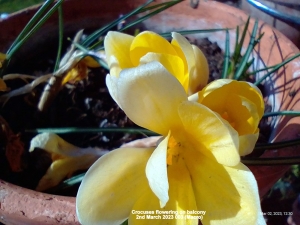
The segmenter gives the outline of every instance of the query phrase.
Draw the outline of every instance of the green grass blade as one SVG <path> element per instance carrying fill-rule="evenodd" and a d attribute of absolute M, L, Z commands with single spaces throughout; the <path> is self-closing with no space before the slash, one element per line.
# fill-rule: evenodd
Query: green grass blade
<path fill-rule="evenodd" d="M 258 20 L 256 20 L 252 31 L 250 41 L 247 49 L 246 52 L 242 58 L 240 63 L 239 64 L 238 68 L 234 76 L 234 79 L 238 80 L 244 70 L 244 68 L 248 61 L 249 57 L 253 50 L 254 46 L 256 42 L 256 35 L 258 27 Z"/>
<path fill-rule="evenodd" d="M 187 35 L 201 33 L 208 33 L 222 31 L 231 30 L 227 28 L 219 28 L 215 29 L 210 29 L 194 30 L 186 30 L 176 31 L 172 31 L 178 33 L 182 35 Z M 165 38 L 170 38 L 171 36 L 171 32 L 164 32 L 166 33 L 162 33 L 159 35 Z"/>
<path fill-rule="evenodd" d="M 274 65 L 272 66 L 266 67 L 250 72 L 248 72 L 248 75 L 253 75 L 260 72 L 271 69 L 276 67 L 278 65 Z"/>
<path fill-rule="evenodd" d="M 237 52 L 239 47 L 241 48 L 243 46 L 239 46 L 239 26 L 237 26 L 236 29 L 235 45 L 234 49 L 233 58 L 234 60 L 237 54 L 239 57 L 240 50 L 238 54 Z"/>
<path fill-rule="evenodd" d="M 237 64 L 239 60 L 238 60 L 241 55 L 241 50 L 244 43 L 245 37 L 249 26 L 250 16 L 249 16 L 245 24 L 245 25 L 241 38 L 239 42 L 237 42 L 236 47 L 233 54 L 233 60 L 235 64 Z M 237 37 L 238 39 L 238 34 Z"/>
<path fill-rule="evenodd" d="M 7 55 L 8 58 L 11 58 L 12 55 L 28 40 L 30 36 L 36 32 L 46 21 L 57 9 L 61 4 L 62 4 L 63 0 L 59 0 L 46 14 L 47 15 L 44 15 L 42 19 L 38 21 L 36 25 L 15 45 Z"/>
<path fill-rule="evenodd" d="M 274 66 L 272 66 L 272 70 L 266 74 L 264 76 L 254 83 L 256 85 L 258 85 L 264 80 L 279 69 L 283 66 L 296 58 L 300 56 L 300 53 L 297 54 L 289 58 L 283 62 Z"/>
<path fill-rule="evenodd" d="M 228 70 L 230 59 L 230 41 L 229 32 L 230 31 L 226 30 L 226 34 L 225 49 L 225 55 L 223 67 L 221 78 L 225 79 L 225 77 L 226 79 L 228 74 Z"/>
<path fill-rule="evenodd" d="M 289 165 L 300 164 L 300 157 L 280 157 L 278 158 L 261 158 L 249 159 L 243 158 L 241 159 L 242 163 L 247 164 L 245 165 L 260 166 L 268 166 L 273 165 L 271 166 Z"/>
<path fill-rule="evenodd" d="M 127 219 L 120 225 L 128 225 L 128 219 Z"/>
<path fill-rule="evenodd" d="M 59 41 L 57 54 L 56 61 L 54 69 L 54 72 L 58 69 L 61 57 L 62 48 L 63 42 L 63 13 L 61 4 L 58 8 L 59 22 Z"/>
<path fill-rule="evenodd" d="M 40 19 L 45 12 L 54 1 L 55 0 L 47 0 L 40 8 L 30 20 L 26 25 L 21 32 L 14 41 L 12 45 L 10 47 L 7 52 L 7 54 L 9 54 L 18 42 L 24 38 L 27 34 L 34 26 Z"/>
<path fill-rule="evenodd" d="M 156 9 L 157 8 L 162 7 L 168 4 L 169 4 L 169 2 L 166 2 L 162 3 L 156 4 L 152 6 L 145 7 L 138 12 L 132 15 L 137 15 L 137 14 L 152 10 Z M 176 1 L 178 2 L 176 4 L 183 1 L 184 0 L 175 0 Z M 173 0 L 172 1 L 172 2 L 175 1 Z"/>
<path fill-rule="evenodd" d="M 109 70 L 109 68 L 106 62 L 101 58 L 97 57 L 97 55 L 93 54 L 91 54 L 91 50 L 90 50 L 83 46 L 78 43 L 72 42 L 74 41 L 69 38 L 67 39 L 73 43 L 71 44 L 74 44 L 77 48 L 83 52 L 82 56 L 80 57 L 83 58 L 87 56 L 90 56 L 91 57 L 99 63 L 99 65 L 100 65 L 104 68 L 108 70 Z"/>
<path fill-rule="evenodd" d="M 159 4 L 160 6 L 160 8 L 159 7 L 156 6 L 155 8 L 159 8 L 159 9 L 154 10 L 154 11 L 147 14 L 132 22 L 127 25 L 119 30 L 120 32 L 130 28 L 135 25 L 142 22 L 159 13 L 176 4 L 177 4 L 183 0 L 175 0 L 177 1 L 172 1 L 161 4 Z M 94 45 L 90 47 L 92 49 L 99 50 L 103 48 L 103 41 L 98 41 L 98 42 L 94 44 Z M 116 25 L 115 23 L 114 26 Z M 138 13 L 140 13 L 139 11 Z"/>
<path fill-rule="evenodd" d="M 144 4 L 139 7 L 138 7 L 129 13 L 117 19 L 105 26 L 94 32 L 85 39 L 81 44 L 82 45 L 86 47 L 90 46 L 91 44 L 97 40 L 101 36 L 112 28 L 118 24 L 122 21 L 125 20 L 130 17 L 141 11 L 142 9 L 154 1 L 155 0 L 149 0 Z"/>
<path fill-rule="evenodd" d="M 293 146 L 300 145 L 300 138 L 299 138 L 291 140 L 272 143 L 261 144 L 257 144 L 254 149 L 254 151 L 259 150 L 266 150 L 279 149 L 288 147 Z"/>
<path fill-rule="evenodd" d="M 77 175 L 65 180 L 60 184 L 45 191 L 45 192 L 50 193 L 54 193 L 68 188 L 78 184 L 82 181 L 85 175 L 85 173 L 80 173 L 82 174 Z"/>
<path fill-rule="evenodd" d="M 253 63 L 255 59 L 256 58 L 252 58 L 249 62 L 247 62 L 245 66 L 243 72 L 242 70 L 242 75 L 240 76 L 238 80 L 247 80 L 245 79 L 249 76 L 249 72 L 248 74 L 247 71 L 251 66 L 252 64 L 253 66 Z"/>
<path fill-rule="evenodd" d="M 264 114 L 263 117 L 267 117 L 280 116 L 300 116 L 300 111 L 279 111 L 275 112 L 269 112 Z"/>
<path fill-rule="evenodd" d="M 82 128 L 70 127 L 68 128 L 40 128 L 29 130 L 25 130 L 25 132 L 32 133 L 44 133 L 44 132 L 60 134 L 69 133 L 97 133 L 101 132 L 114 133 L 114 132 L 119 133 L 141 133 L 149 135 L 159 135 L 155 133 L 146 129 L 140 128 Z"/>
<path fill-rule="evenodd" d="M 137 24 L 142 22 L 142 21 L 146 20 L 155 15 L 165 10 L 170 7 L 175 6 L 173 5 L 177 4 L 183 0 L 175 0 L 177 1 L 172 1 L 168 2 L 163 6 L 150 13 L 146 14 L 148 15 L 143 16 L 140 18 L 130 23 L 121 29 L 119 30 L 122 31 L 123 31 Z"/>

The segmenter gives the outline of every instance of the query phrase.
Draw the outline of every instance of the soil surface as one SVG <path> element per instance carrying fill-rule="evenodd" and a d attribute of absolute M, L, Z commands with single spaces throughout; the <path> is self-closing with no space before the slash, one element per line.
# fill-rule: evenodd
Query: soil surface
<path fill-rule="evenodd" d="M 51 162 L 49 155 L 45 151 L 37 149 L 31 153 L 28 152 L 30 140 L 38 133 L 28 131 L 38 128 L 62 128 L 67 127 L 90 128 L 110 128 L 137 127 L 133 122 L 129 120 L 125 114 L 111 98 L 105 85 L 105 76 L 109 72 L 102 68 L 97 68 L 90 71 L 88 78 L 74 84 L 68 84 L 62 89 L 49 108 L 45 113 L 38 112 L 37 107 L 41 94 L 44 89 L 44 84 L 37 86 L 31 93 L 11 98 L 0 110 L 2 118 L 2 131 L 0 135 L 1 140 L 0 145 L 0 178 L 17 185 L 32 189 L 35 189 L 38 182 L 45 173 Z M 145 137 L 143 134 L 115 133 L 80 133 L 58 134 L 65 140 L 79 147 L 97 147 L 110 150 L 135 139 Z M 212 43 L 207 39 L 203 39 L 196 43 L 202 50 L 208 59 L 210 70 L 210 81 L 219 78 L 222 68 L 223 53 L 216 43 Z M 23 86 L 32 80 L 13 79 L 8 81 L 7 84 L 12 90 Z M 44 71 L 49 71 L 53 64 L 51 60 L 47 59 L 36 59 L 39 65 L 45 65 Z M 45 72 L 36 71 L 36 67 L 32 70 L 25 71 L 29 74 L 45 74 Z M 8 157 L 13 158 L 16 165 L 12 168 L 7 159 Z M 21 161 L 15 160 L 22 153 Z M 19 151 L 20 147 L 24 149 L 24 153 Z"/>

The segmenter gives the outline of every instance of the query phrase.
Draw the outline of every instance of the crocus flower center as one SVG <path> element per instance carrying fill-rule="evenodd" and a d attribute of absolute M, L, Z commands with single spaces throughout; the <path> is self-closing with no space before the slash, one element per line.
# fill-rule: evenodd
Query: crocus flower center
<path fill-rule="evenodd" d="M 182 149 L 182 141 L 180 141 L 172 135 L 172 137 L 171 135 L 168 142 L 167 155 L 167 165 L 171 165 L 178 160 L 178 155 L 179 157 L 180 152 Z"/>
<path fill-rule="evenodd" d="M 224 111 L 221 115 L 223 119 L 224 119 L 229 122 L 231 126 L 235 129 L 236 129 L 234 120 L 230 117 L 227 111 Z"/>

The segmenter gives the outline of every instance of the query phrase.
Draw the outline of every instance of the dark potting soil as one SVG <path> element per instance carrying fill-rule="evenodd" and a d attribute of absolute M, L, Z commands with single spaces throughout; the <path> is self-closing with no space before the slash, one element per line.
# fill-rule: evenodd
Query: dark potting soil
<path fill-rule="evenodd" d="M 39 128 L 62 128 L 67 127 L 90 128 L 112 128 L 137 127 L 133 122 L 129 120 L 125 114 L 111 98 L 105 85 L 105 76 L 109 72 L 102 68 L 97 68 L 90 71 L 88 78 L 81 81 L 73 85 L 67 85 L 62 89 L 49 108 L 44 114 L 37 111 L 37 105 L 45 84 L 38 85 L 31 93 L 11 98 L 0 110 L 2 118 L 2 131 L 0 128 L 0 178 L 17 185 L 32 189 L 35 189 L 38 182 L 45 173 L 51 162 L 49 154 L 42 150 L 38 149 L 30 153 L 28 151 L 30 141 L 37 133 L 27 131 Z M 117 148 L 124 143 L 146 136 L 142 134 L 115 133 L 100 133 L 79 133 L 59 134 L 62 138 L 76 146 L 83 147 L 97 147 L 111 150 Z M 210 73 L 209 82 L 219 78 L 222 70 L 224 55 L 216 43 L 212 43 L 207 39 L 202 39 L 196 43 L 205 54 L 209 63 Z M 24 147 L 24 151 L 22 154 L 19 171 L 13 171 L 8 162 L 6 155 L 6 151 L 11 151 L 17 155 L 14 151 L 18 151 L 17 147 Z M 21 79 L 8 80 L 6 85 L 12 89 L 24 86 L 27 82 Z M 76 194 L 76 191 L 70 191 L 56 192 L 56 194 L 71 195 Z M 9 125 L 5 126 L 5 121 Z"/>

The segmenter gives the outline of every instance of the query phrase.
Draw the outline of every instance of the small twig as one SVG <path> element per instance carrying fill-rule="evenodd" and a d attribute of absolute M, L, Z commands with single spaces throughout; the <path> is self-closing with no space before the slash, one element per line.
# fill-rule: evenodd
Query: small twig
<path fill-rule="evenodd" d="M 18 89 L 12 91 L 8 93 L 1 96 L 0 98 L 0 102 L 4 102 L 4 104 L 12 97 L 28 93 L 32 91 L 36 86 L 42 83 L 47 81 L 53 75 L 51 74 L 46 74 L 48 75 L 44 75 L 35 79 L 30 83 Z M 21 78 L 22 76 L 23 75 L 14 74 L 4 76 L 4 80 L 7 80 L 17 78 Z M 32 78 L 32 76 L 28 75 L 24 75 L 26 76 L 22 78 Z"/>
<path fill-rule="evenodd" d="M 59 69 L 55 72 L 53 74 L 48 83 L 45 87 L 40 99 L 38 106 L 38 110 L 42 112 L 46 110 L 48 108 L 52 101 L 56 96 L 58 94 L 62 87 L 62 82 L 65 76 L 68 72 L 71 69 L 79 62 L 80 58 L 78 54 L 76 55 L 79 57 L 76 57 L 75 46 L 76 45 L 72 44 L 70 49 L 64 56 L 61 61 L 59 65 Z M 74 41 L 74 43 L 78 43 L 82 37 L 83 31 L 84 30 L 80 30 L 75 36 Z"/>

